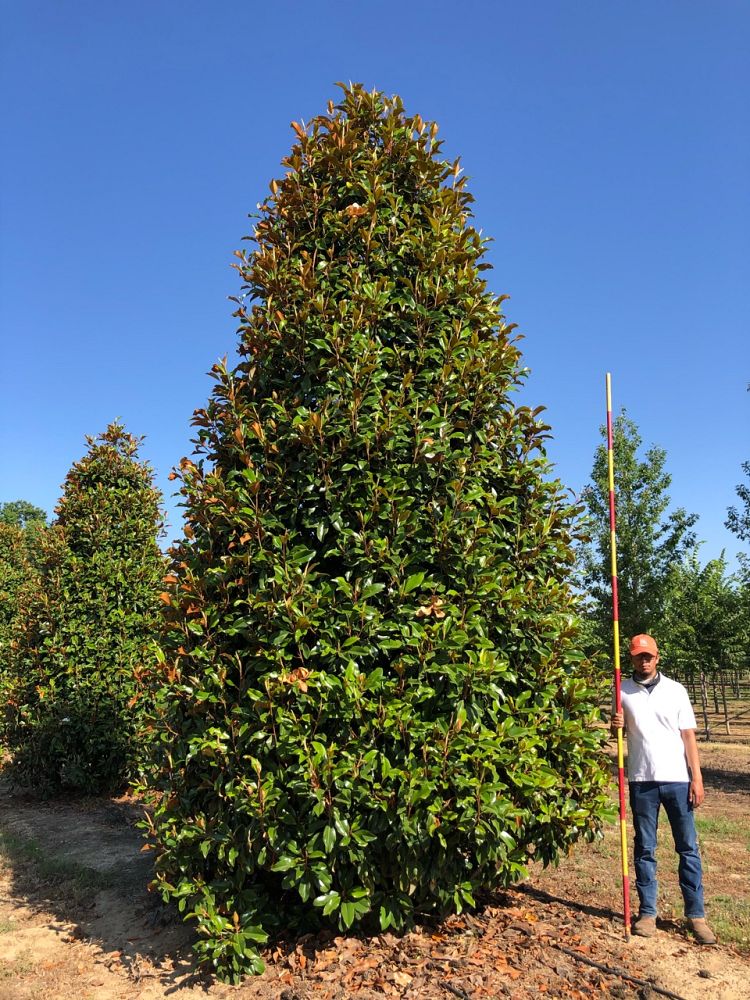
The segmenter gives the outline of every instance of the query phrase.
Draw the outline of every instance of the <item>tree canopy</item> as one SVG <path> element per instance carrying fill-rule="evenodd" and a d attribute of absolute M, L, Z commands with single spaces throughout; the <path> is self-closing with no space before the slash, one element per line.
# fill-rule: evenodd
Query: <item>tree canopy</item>
<path fill-rule="evenodd" d="M 623 410 L 613 421 L 613 448 L 616 507 L 618 584 L 620 632 L 624 644 L 632 634 L 647 632 L 658 638 L 663 632 L 663 617 L 670 586 L 670 574 L 695 547 L 696 538 L 693 528 L 698 518 L 681 507 L 670 509 L 671 476 L 666 470 L 666 451 L 654 445 L 642 452 L 642 439 L 636 425 Z M 588 602 L 588 611 L 598 646 L 609 647 L 612 626 L 608 459 L 605 428 L 601 428 L 603 443 L 596 448 L 589 487 L 583 493 L 588 515 L 589 541 L 580 548 L 580 583 Z"/>
<path fill-rule="evenodd" d="M 748 483 L 739 483 L 735 490 L 742 506 L 738 507 L 734 506 L 729 508 L 727 514 L 726 527 L 744 541 L 750 541 L 750 462 L 745 462 L 742 466 L 744 472 L 748 479 Z"/>
<path fill-rule="evenodd" d="M 0 503 L 0 523 L 24 528 L 33 522 L 47 522 L 47 515 L 44 510 L 24 500 L 18 500 L 9 502 Z"/>

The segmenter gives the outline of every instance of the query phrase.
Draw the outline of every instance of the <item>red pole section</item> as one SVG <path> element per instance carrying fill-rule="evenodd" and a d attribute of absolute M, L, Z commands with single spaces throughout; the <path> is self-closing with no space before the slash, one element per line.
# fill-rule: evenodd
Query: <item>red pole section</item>
<path fill-rule="evenodd" d="M 616 522 L 615 507 L 614 464 L 614 451 L 611 394 L 611 375 L 607 372 L 606 377 L 608 475 L 609 483 L 609 504 L 612 598 L 614 673 L 615 706 L 617 712 L 621 712 L 621 680 L 620 657 L 619 613 L 617 578 Z M 630 937 L 630 890 L 628 864 L 624 761 L 623 731 L 620 727 L 617 732 L 619 806 L 624 927 L 626 942 Z"/>

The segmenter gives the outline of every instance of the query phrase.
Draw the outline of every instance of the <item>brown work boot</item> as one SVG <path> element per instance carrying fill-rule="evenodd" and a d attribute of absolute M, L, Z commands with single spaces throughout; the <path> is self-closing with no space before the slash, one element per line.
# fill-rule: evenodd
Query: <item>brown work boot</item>
<path fill-rule="evenodd" d="M 645 937 L 652 937 L 656 932 L 656 917 L 649 915 L 639 916 L 634 925 L 633 929 L 634 935 Z"/>
<path fill-rule="evenodd" d="M 687 918 L 687 924 L 689 929 L 699 944 L 704 945 L 716 945 L 717 939 L 704 918 Z"/>

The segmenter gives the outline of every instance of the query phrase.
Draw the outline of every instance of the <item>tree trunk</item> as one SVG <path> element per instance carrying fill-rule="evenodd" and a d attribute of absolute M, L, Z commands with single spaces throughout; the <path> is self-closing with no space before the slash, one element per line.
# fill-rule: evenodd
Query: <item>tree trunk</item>
<path fill-rule="evenodd" d="M 710 741 L 710 727 L 708 715 L 708 693 L 705 672 L 701 669 L 700 676 L 701 702 L 705 728 L 704 733 L 706 741 Z"/>
<path fill-rule="evenodd" d="M 726 735 L 731 736 L 727 705 L 726 692 L 726 688 L 724 672 L 720 672 L 720 680 L 722 700 Z"/>
<path fill-rule="evenodd" d="M 718 715 L 720 710 L 719 707 L 717 686 L 716 679 L 717 670 L 715 665 L 711 675 L 712 692 L 714 704 L 714 709 L 716 714 Z"/>

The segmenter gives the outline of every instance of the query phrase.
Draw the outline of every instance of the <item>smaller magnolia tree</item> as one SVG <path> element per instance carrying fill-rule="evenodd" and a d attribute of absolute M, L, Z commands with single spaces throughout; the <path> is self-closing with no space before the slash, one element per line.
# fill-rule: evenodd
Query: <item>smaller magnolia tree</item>
<path fill-rule="evenodd" d="M 165 564 L 157 542 L 161 527 L 160 494 L 153 484 L 151 467 L 137 459 L 141 440 L 129 435 L 120 423 L 112 423 L 99 438 L 87 438 L 90 450 L 68 473 L 54 523 L 42 545 L 40 574 L 34 588 L 23 595 L 25 614 L 14 645 L 7 683 L 9 704 L 7 738 L 17 778 L 51 794 L 64 788 L 89 793 L 115 789 L 134 776 L 141 756 L 141 724 L 142 706 L 140 675 L 149 656 L 159 617 L 159 590 Z"/>
<path fill-rule="evenodd" d="M 37 571 L 38 539 L 45 526 L 43 521 L 33 522 L 34 538 L 34 547 L 30 543 L 29 535 L 32 529 L 26 529 L 22 524 L 4 519 L 2 515 L 4 505 L 0 505 L 0 675 L 6 674 L 12 642 L 17 625 L 20 593 L 24 586 Z"/>
<path fill-rule="evenodd" d="M 27 604 L 30 597 L 38 588 L 39 567 L 43 537 L 46 531 L 46 512 L 24 500 L 0 504 L 0 745 L 4 744 L 4 734 L 8 705 L 8 691 L 10 664 L 19 633 L 24 629 L 27 618 Z"/>

